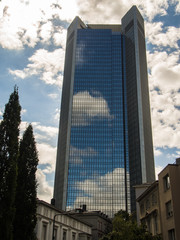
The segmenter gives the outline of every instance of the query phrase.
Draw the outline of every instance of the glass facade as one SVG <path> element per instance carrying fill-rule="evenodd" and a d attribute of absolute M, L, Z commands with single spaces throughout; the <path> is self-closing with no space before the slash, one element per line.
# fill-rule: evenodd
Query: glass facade
<path fill-rule="evenodd" d="M 119 33 L 114 33 L 109 29 L 78 29 L 75 58 L 75 69 L 71 125 L 70 148 L 70 153 L 68 173 L 67 204 L 67 208 L 76 208 L 86 203 L 88 210 L 100 210 L 111 216 L 120 209 L 130 208 L 129 189 L 129 172 L 128 149 L 127 131 L 126 110 L 126 97 L 124 93 L 125 77 L 123 68 L 125 64 L 123 56 L 124 47 L 123 36 Z"/>
<path fill-rule="evenodd" d="M 85 25 L 77 16 L 68 28 L 66 48 L 65 64 L 61 108 L 59 133 L 55 180 L 54 191 L 55 207 L 65 210 L 77 208 L 83 205 L 86 205 L 87 210 L 99 210 L 107 214 L 111 217 L 121 209 L 129 211 L 134 211 L 136 207 L 134 185 L 154 181 L 154 164 L 152 144 L 151 126 L 148 87 L 143 20 L 140 14 L 134 5 L 122 19 L 122 25 Z"/>

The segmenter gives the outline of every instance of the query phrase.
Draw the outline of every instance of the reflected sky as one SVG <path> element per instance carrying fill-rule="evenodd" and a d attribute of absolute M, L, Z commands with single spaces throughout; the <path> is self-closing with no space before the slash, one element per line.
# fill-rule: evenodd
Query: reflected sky
<path fill-rule="evenodd" d="M 125 209 L 126 203 L 130 209 L 129 180 L 129 168 L 127 136 L 126 107 L 124 85 L 125 83 L 123 50 L 124 46 L 122 34 L 118 33 L 113 33 L 108 29 L 104 30 L 90 29 L 79 29 L 77 36 L 76 58 L 74 84 L 73 103 L 71 125 L 70 152 L 68 176 L 67 205 L 67 209 L 78 207 L 83 204 L 86 204 L 88 210 L 100 210 L 111 216 L 120 209 Z"/>

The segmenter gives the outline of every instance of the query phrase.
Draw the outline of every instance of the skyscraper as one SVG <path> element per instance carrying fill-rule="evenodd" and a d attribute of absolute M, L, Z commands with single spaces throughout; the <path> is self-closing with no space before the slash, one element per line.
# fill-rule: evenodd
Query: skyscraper
<path fill-rule="evenodd" d="M 145 40 L 144 31 L 144 21 L 136 6 L 133 6 L 122 19 L 122 25 L 88 24 L 83 23 L 77 16 L 68 28 L 66 48 L 65 64 L 61 108 L 59 133 L 55 180 L 54 191 L 55 206 L 61 209 L 69 209 L 78 207 L 85 204 L 88 210 L 100 210 L 111 216 L 119 210 L 124 209 L 131 211 L 135 210 L 135 196 L 133 186 L 137 184 L 154 181 L 155 177 L 149 100 Z"/>

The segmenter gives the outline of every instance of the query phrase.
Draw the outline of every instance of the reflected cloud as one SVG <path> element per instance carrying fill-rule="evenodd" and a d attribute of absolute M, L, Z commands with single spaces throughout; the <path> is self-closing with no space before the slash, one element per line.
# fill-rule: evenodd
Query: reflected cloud
<path fill-rule="evenodd" d="M 91 211 L 95 210 L 99 210 L 111 216 L 112 211 L 113 212 L 115 213 L 121 209 L 125 209 L 125 170 L 122 168 L 117 168 L 112 171 L 113 172 L 108 172 L 108 173 L 102 176 L 98 176 L 94 179 L 87 179 L 83 181 L 76 182 L 75 187 L 76 185 L 76 191 L 80 192 L 79 193 L 79 196 L 75 199 L 74 204 L 74 206 L 68 206 L 68 209 L 73 208 L 78 208 L 83 204 L 87 205 L 87 210 Z M 129 174 L 127 174 L 127 180 L 129 183 Z M 128 192 L 128 198 L 130 198 L 130 192 Z M 130 210 L 130 206 L 129 204 L 129 208 Z"/>
<path fill-rule="evenodd" d="M 84 62 L 84 57 L 82 56 L 84 56 L 83 52 L 84 54 L 85 45 L 86 44 L 82 41 L 78 43 L 76 49 L 76 65 L 78 66 L 82 66 Z"/>
<path fill-rule="evenodd" d="M 83 157 L 96 156 L 97 154 L 97 153 L 94 149 L 90 147 L 83 149 L 79 149 L 72 146 L 70 148 L 70 158 L 69 160 L 71 164 L 82 164 L 83 160 Z"/>
<path fill-rule="evenodd" d="M 110 114 L 110 110 L 106 101 L 103 97 L 99 96 L 93 96 L 87 91 L 83 91 L 85 92 L 79 92 L 73 96 L 73 100 L 72 117 L 72 126 L 87 126 L 91 124 L 91 123 L 95 118 L 102 119 L 106 118 L 107 119 L 111 119 L 112 117 Z M 97 103 L 98 101 L 98 105 Z"/>

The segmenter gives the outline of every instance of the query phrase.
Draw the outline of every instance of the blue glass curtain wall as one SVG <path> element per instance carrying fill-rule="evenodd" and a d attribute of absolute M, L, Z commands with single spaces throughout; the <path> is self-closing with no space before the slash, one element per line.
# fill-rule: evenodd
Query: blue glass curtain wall
<path fill-rule="evenodd" d="M 107 29 L 79 29 L 77 36 L 74 85 L 71 127 L 70 152 L 68 176 L 67 204 L 67 208 L 76 208 L 85 203 L 88 210 L 100 210 L 111 216 L 119 210 L 129 208 L 130 204 L 129 187 L 129 171 L 128 148 L 127 110 L 125 85 L 125 75 L 124 70 L 125 66 L 124 55 L 124 41 L 121 33 L 112 33 L 112 31 Z"/>

